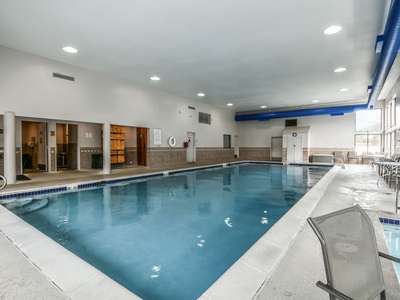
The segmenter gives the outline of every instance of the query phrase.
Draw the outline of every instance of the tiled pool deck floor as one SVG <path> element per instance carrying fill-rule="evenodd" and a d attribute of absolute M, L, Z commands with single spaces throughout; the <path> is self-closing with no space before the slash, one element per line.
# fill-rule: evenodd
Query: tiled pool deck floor
<path fill-rule="evenodd" d="M 392 214 L 395 209 L 395 195 L 382 180 L 378 188 L 376 184 L 378 176 L 377 171 L 366 165 L 346 165 L 346 169 L 335 167 L 283 218 L 264 236 L 225 274 L 200 298 L 204 300 L 225 299 L 328 299 L 328 295 L 314 285 L 318 280 L 325 281 L 325 275 L 319 241 L 305 221 L 308 216 L 317 216 L 351 206 L 357 203 L 367 209 L 376 227 L 379 249 L 383 252 L 388 252 L 378 217 L 377 211 L 386 212 L 378 216 L 400 217 Z M 134 295 L 109 279 L 96 269 L 78 259 L 66 250 L 42 235 L 1 206 L 0 208 L 0 299 L 137 299 Z M 111 175 L 101 175 L 99 171 L 69 171 L 53 173 L 37 173 L 27 174 L 32 180 L 19 182 L 6 188 L 2 192 L 6 193 L 24 190 L 118 177 L 164 171 L 144 167 L 113 170 Z M 400 294 L 400 286 L 392 264 L 382 258 L 387 299 L 397 299 Z"/>

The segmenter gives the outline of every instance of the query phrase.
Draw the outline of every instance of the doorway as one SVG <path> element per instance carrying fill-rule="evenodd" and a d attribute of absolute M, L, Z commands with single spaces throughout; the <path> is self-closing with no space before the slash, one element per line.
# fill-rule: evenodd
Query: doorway
<path fill-rule="evenodd" d="M 196 149 L 195 136 L 195 132 L 187 132 L 187 139 L 188 143 L 187 152 L 187 161 L 188 163 L 195 162 L 196 160 Z"/>
<path fill-rule="evenodd" d="M 239 136 L 236 136 L 235 134 L 234 139 L 234 156 L 235 158 L 239 158 Z"/>
<path fill-rule="evenodd" d="M 137 133 L 137 159 L 138 165 L 146 166 L 147 164 L 147 128 L 142 128 L 138 127 L 136 131 Z"/>
<path fill-rule="evenodd" d="M 77 163 L 78 145 L 77 146 L 78 136 L 78 125 L 70 124 L 64 124 L 56 123 L 56 144 L 57 166 L 57 170 L 68 169 L 78 169 Z"/>
<path fill-rule="evenodd" d="M 271 140 L 271 156 L 270 154 L 271 161 L 282 161 L 282 137 L 272 137 Z"/>
<path fill-rule="evenodd" d="M 287 162 L 292 163 L 299 163 L 303 162 L 303 157 L 302 138 L 300 137 L 289 137 L 287 141 Z"/>
<path fill-rule="evenodd" d="M 48 171 L 47 138 L 47 123 L 41 122 L 22 121 L 21 124 L 22 135 L 21 133 L 22 141 L 22 167 L 23 173 L 27 173 L 41 171 Z"/>

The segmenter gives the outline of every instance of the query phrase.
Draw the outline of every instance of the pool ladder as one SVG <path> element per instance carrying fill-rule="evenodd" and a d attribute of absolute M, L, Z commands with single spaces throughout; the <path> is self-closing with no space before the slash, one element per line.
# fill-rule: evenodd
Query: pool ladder
<path fill-rule="evenodd" d="M 4 189 L 7 185 L 7 181 L 5 177 L 2 175 L 0 175 L 0 183 L 2 180 L 2 183 L 0 187 L 0 190 Z"/>

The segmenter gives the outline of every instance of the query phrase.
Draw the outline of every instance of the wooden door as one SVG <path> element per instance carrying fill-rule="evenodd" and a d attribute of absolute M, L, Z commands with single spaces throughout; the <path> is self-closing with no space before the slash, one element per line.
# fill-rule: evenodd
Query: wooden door
<path fill-rule="evenodd" d="M 147 128 L 137 128 L 137 157 L 138 165 L 143 165 L 143 166 L 147 165 Z"/>

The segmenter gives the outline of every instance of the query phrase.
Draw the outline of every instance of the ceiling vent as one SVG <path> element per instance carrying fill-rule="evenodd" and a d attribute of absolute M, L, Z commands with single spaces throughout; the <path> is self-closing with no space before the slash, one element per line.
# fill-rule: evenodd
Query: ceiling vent
<path fill-rule="evenodd" d="M 62 79 L 71 81 L 75 81 L 75 78 L 71 76 L 64 75 L 57 73 L 53 73 L 53 77 Z"/>
<path fill-rule="evenodd" d="M 188 105 L 188 109 L 195 110 L 195 107 L 189 106 Z"/>

